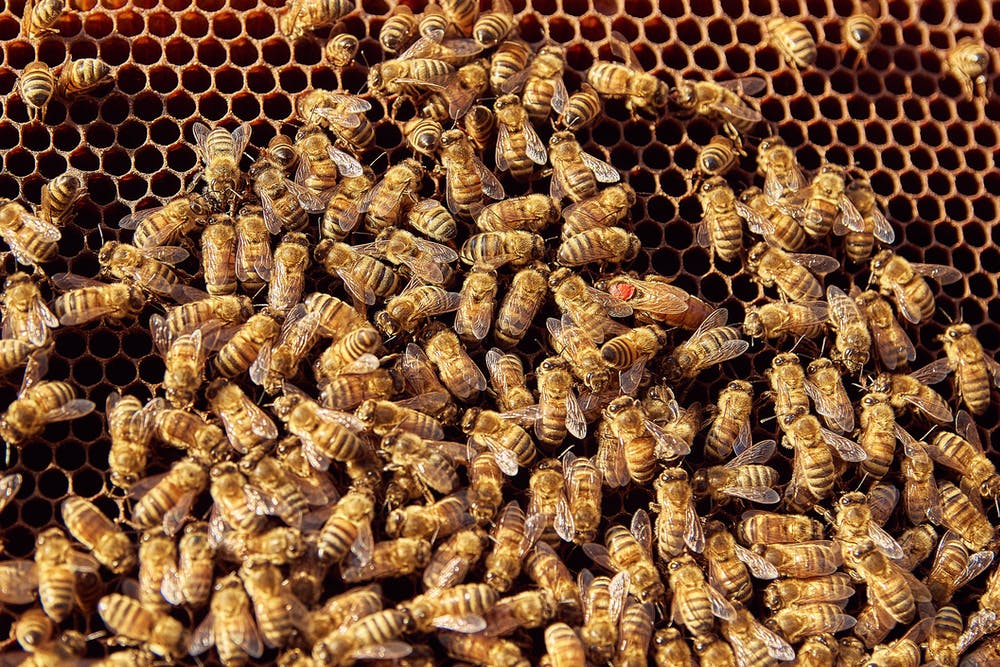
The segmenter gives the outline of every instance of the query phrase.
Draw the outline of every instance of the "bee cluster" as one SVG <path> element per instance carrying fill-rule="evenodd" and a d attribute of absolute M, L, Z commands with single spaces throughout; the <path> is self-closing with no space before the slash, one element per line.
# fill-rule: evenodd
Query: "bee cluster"
<path fill-rule="evenodd" d="M 533 16 L 499 0 L 483 11 L 472 0 L 445 0 L 416 11 L 400 4 L 385 16 L 374 41 L 344 30 L 364 10 L 348 0 L 294 0 L 268 14 L 289 44 L 314 43 L 319 32 L 337 90 L 310 89 L 295 97 L 293 122 L 262 141 L 252 124 L 189 124 L 198 164 L 187 191 L 122 217 L 116 230 L 99 225 L 93 274 L 51 271 L 66 229 L 95 230 L 74 211 L 87 205 L 88 173 L 70 171 L 44 184 L 37 208 L 6 199 L 0 203 L 0 235 L 21 269 L 8 272 L 1 301 L 0 373 L 23 379 L 0 419 L 12 471 L 0 478 L 0 506 L 28 507 L 18 494 L 34 475 L 24 452 L 49 442 L 61 423 L 102 416 L 109 447 L 99 493 L 61 493 L 59 518 L 32 535 L 31 549 L 6 538 L 9 557 L 0 562 L 0 601 L 11 613 L 11 637 L 31 665 L 61 664 L 109 650 L 104 665 L 193 661 L 210 652 L 224 665 L 438 664 L 448 659 L 490 666 L 539 664 L 868 665 L 985 665 L 1000 659 L 1000 588 L 992 511 L 1000 480 L 975 421 L 997 415 L 991 396 L 1000 368 L 966 322 L 948 322 L 939 336 L 916 329 L 935 321 L 941 285 L 964 279 L 955 267 L 909 261 L 891 249 L 897 237 L 866 170 L 825 160 L 808 170 L 753 95 L 776 87 L 760 75 L 717 82 L 678 73 L 665 81 L 645 70 L 626 36 L 610 30 L 605 57 L 574 74 L 563 45 L 528 38 Z M 642 225 L 655 219 L 645 166 L 624 166 L 581 140 L 611 116 L 654 131 L 668 118 L 711 132 L 686 173 L 692 247 L 733 285 L 742 278 L 765 298 L 746 303 L 681 287 L 643 239 Z M 148 385 L 78 395 L 79 374 L 59 356 L 59 341 L 73 331 L 145 332 L 156 352 Z M 40 61 L 23 66 L 16 91 L 33 124 L 45 123 L 49 100 L 67 103 L 107 82 L 114 69 L 97 59 L 74 59 L 55 74 Z M 825 58 L 806 24 L 780 17 L 760 22 L 769 47 L 793 68 L 814 68 Z M 969 97 L 986 95 L 987 50 L 965 37 L 941 61 Z M 860 10 L 844 21 L 843 44 L 861 68 L 879 35 L 880 18 Z M 44 0 L 23 10 L 22 33 L 31 41 L 50 33 L 65 13 L 59 0 Z M 345 90 L 364 60 L 365 92 Z M 383 154 L 386 127 L 404 146 Z M 954 391 L 932 389 L 952 375 Z M 681 237 L 671 225 L 664 247 Z"/>

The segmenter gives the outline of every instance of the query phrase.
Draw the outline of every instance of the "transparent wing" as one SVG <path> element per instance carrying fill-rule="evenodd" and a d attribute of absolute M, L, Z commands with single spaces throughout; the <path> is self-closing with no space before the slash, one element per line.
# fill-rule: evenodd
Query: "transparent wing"
<path fill-rule="evenodd" d="M 522 125 L 521 130 L 526 142 L 525 148 L 527 156 L 534 162 L 540 165 L 544 165 L 548 159 L 546 147 L 534 128 L 529 122 L 525 121 Z"/>
<path fill-rule="evenodd" d="M 865 461 L 868 457 L 867 452 L 859 445 L 853 441 L 830 430 L 823 428 L 821 432 L 824 442 L 833 448 L 844 461 L 853 462 Z"/>
<path fill-rule="evenodd" d="M 743 450 L 723 467 L 733 469 L 748 465 L 766 463 L 773 455 L 776 450 L 776 442 L 772 439 L 758 442 Z"/>
<path fill-rule="evenodd" d="M 618 170 L 610 164 L 591 155 L 581 150 L 579 154 L 582 161 L 594 174 L 598 181 L 604 183 L 612 183 L 620 181 L 621 176 Z"/>
<path fill-rule="evenodd" d="M 836 270 L 840 267 L 840 263 L 835 259 L 826 255 L 802 253 L 788 253 L 789 258 L 813 272 L 817 274 L 823 274 L 832 272 Z"/>
<path fill-rule="evenodd" d="M 776 567 L 763 557 L 739 545 L 737 543 L 734 547 L 737 558 L 746 565 L 751 574 L 756 578 L 768 580 L 778 578 L 780 574 Z"/>
<path fill-rule="evenodd" d="M 960 281 L 963 277 L 963 273 L 953 267 L 934 264 L 910 263 L 911 268 L 917 274 L 935 279 L 942 285 Z"/>

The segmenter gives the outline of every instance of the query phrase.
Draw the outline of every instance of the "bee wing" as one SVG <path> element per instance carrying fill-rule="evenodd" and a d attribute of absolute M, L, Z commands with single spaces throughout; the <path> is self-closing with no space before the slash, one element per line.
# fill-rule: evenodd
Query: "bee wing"
<path fill-rule="evenodd" d="M 848 229 L 855 232 L 865 232 L 865 220 L 854 204 L 845 193 L 839 200 L 839 206 L 840 212 L 839 223 Z"/>
<path fill-rule="evenodd" d="M 963 277 L 963 273 L 953 267 L 935 264 L 913 263 L 909 263 L 913 271 L 919 275 L 932 278 L 943 285 L 960 281 Z"/>
<path fill-rule="evenodd" d="M 363 168 L 359 161 L 353 156 L 331 145 L 329 145 L 327 151 L 329 156 L 336 166 L 342 177 L 357 177 L 363 175 Z"/>
<path fill-rule="evenodd" d="M 626 369 L 619 372 L 619 384 L 621 389 L 624 394 L 632 394 L 640 385 L 646 365 L 646 360 L 640 360 Z"/>
<path fill-rule="evenodd" d="M 360 279 L 353 272 L 355 267 L 344 267 L 336 269 L 336 273 L 341 279 L 346 290 L 350 293 L 353 298 L 368 305 L 373 305 L 376 301 L 376 296 L 374 291 L 371 286 Z"/>
<path fill-rule="evenodd" d="M 493 173 L 476 157 L 473 157 L 472 165 L 480 177 L 482 186 L 482 192 L 487 196 L 493 199 L 498 200 L 504 199 L 505 193 L 503 186 Z"/>
<path fill-rule="evenodd" d="M 500 171 L 507 171 L 510 167 L 506 157 L 507 153 L 512 150 L 511 143 L 511 133 L 508 127 L 505 123 L 497 123 L 497 139 L 494 154 L 496 167 Z"/>
<path fill-rule="evenodd" d="M 746 565 L 751 574 L 756 578 L 768 580 L 778 578 L 780 574 L 776 567 L 763 557 L 749 550 L 736 543 L 734 547 L 737 558 Z"/>
<path fill-rule="evenodd" d="M 519 464 L 516 454 L 511 450 L 507 448 L 499 441 L 489 436 L 481 435 L 477 435 L 469 438 L 470 444 L 477 446 L 482 444 L 494 454 L 497 465 L 503 474 L 513 477 L 517 475 L 519 468 Z"/>
<path fill-rule="evenodd" d="M 841 382 L 833 387 L 833 393 L 828 393 L 812 382 L 807 379 L 805 383 L 806 392 L 815 404 L 817 412 L 830 420 L 830 422 L 843 432 L 853 431 L 855 420 L 853 407 Z"/>
<path fill-rule="evenodd" d="M 884 365 L 890 370 L 894 370 L 898 366 L 897 356 L 901 356 L 910 361 L 914 360 L 916 356 L 915 347 L 907 334 L 894 320 L 888 328 L 870 326 L 871 333 L 875 342 L 876 348 Z M 947 360 L 942 358 L 943 363 L 947 367 Z"/>
<path fill-rule="evenodd" d="M 615 317 L 625 317 L 632 314 L 633 310 L 629 304 L 622 300 L 612 295 L 592 287 L 587 287 L 587 297 L 596 302 L 604 308 L 608 315 Z"/>
<path fill-rule="evenodd" d="M 10 501 L 19 491 L 21 487 L 23 479 L 21 475 L 16 473 L 6 475 L 0 479 L 0 509 L 6 506 Z"/>
<path fill-rule="evenodd" d="M 582 161 L 594 174 L 598 181 L 604 183 L 612 183 L 620 181 L 621 175 L 619 171 L 610 164 L 591 155 L 581 150 L 579 154 Z"/>
<path fill-rule="evenodd" d="M 873 231 L 876 238 L 886 244 L 892 244 L 895 240 L 895 233 L 890 223 L 884 215 L 876 207 L 871 213 L 873 225 Z"/>
<path fill-rule="evenodd" d="M 875 523 L 871 521 L 868 526 L 868 535 L 879 549 L 887 556 L 892 559 L 898 559 L 903 558 L 904 554 L 903 549 L 895 539 Z"/>
<path fill-rule="evenodd" d="M 158 261 L 168 265 L 174 265 L 184 261 L 189 257 L 188 251 L 183 248 L 176 246 L 155 246 L 157 247 L 141 248 L 137 249 L 144 257 Z"/>
<path fill-rule="evenodd" d="M 616 570 L 607 548 L 602 545 L 595 543 L 587 543 L 582 547 L 585 554 L 597 565 L 608 570 L 612 571 Z"/>
<path fill-rule="evenodd" d="M 738 104 L 729 102 L 722 100 L 717 100 L 711 105 L 716 110 L 733 119 L 754 123 L 761 121 L 763 118 L 762 114 L 756 109 L 742 102 Z"/>
<path fill-rule="evenodd" d="M 639 509 L 634 514 L 630 524 L 630 532 L 647 554 L 651 554 L 652 546 L 652 531 L 651 522 L 648 514 L 644 509 Z"/>
<path fill-rule="evenodd" d="M 754 444 L 743 450 L 735 457 L 723 466 L 728 469 L 733 469 L 749 465 L 766 463 L 773 455 L 776 449 L 776 442 L 773 440 L 765 440 Z"/>
<path fill-rule="evenodd" d="M 656 443 L 655 452 L 656 457 L 662 460 L 669 460 L 684 456 L 690 453 L 690 447 L 688 443 L 665 430 L 662 426 L 651 420 L 646 419 L 645 424 L 646 430 L 652 435 Z"/>
<path fill-rule="evenodd" d="M 192 132 L 196 146 L 204 159 L 206 154 L 205 149 L 206 140 L 211 130 L 208 126 L 200 122 L 193 123 Z"/>
<path fill-rule="evenodd" d="M 685 542 L 691 550 L 697 553 L 701 553 L 704 549 L 705 541 L 702 525 L 693 503 L 689 503 L 685 509 L 685 532 L 684 536 Z"/>
<path fill-rule="evenodd" d="M 867 453 L 861 446 L 849 439 L 825 428 L 821 428 L 822 437 L 825 443 L 833 448 L 844 461 L 853 462 L 859 462 L 868 459 Z"/>
<path fill-rule="evenodd" d="M 561 495 L 556 504 L 556 514 L 553 521 L 553 525 L 557 534 L 563 541 L 572 542 L 575 534 L 575 521 L 568 502 L 564 495 Z"/>
<path fill-rule="evenodd" d="M 442 244 L 426 240 L 418 237 L 414 237 L 413 241 L 418 250 L 422 253 L 429 255 L 435 262 L 442 263 L 449 263 L 458 259 L 458 253 L 454 250 Z"/>
<path fill-rule="evenodd" d="M 787 253 L 790 259 L 816 274 L 824 274 L 832 272 L 838 269 L 840 265 L 839 261 L 827 255 L 802 253 Z"/>
<path fill-rule="evenodd" d="M 749 95 L 754 95 L 762 91 L 766 88 L 766 82 L 762 77 L 753 76 L 717 83 L 722 87 L 737 93 Z"/>
<path fill-rule="evenodd" d="M 180 495 L 171 508 L 165 512 L 162 522 L 163 530 L 168 537 L 174 537 L 183 525 L 194 502 L 200 493 L 202 489 L 193 489 Z"/>
<path fill-rule="evenodd" d="M 448 615 L 436 617 L 433 622 L 433 625 L 438 628 L 452 631 L 472 634 L 481 632 L 486 629 L 487 624 L 485 620 L 482 616 L 470 614 L 463 616 Z"/>
<path fill-rule="evenodd" d="M 242 157 L 250 140 L 250 126 L 244 123 L 243 123 L 231 132 L 232 140 L 235 146 L 235 153 L 237 161 Z"/>
<path fill-rule="evenodd" d="M 519 92 L 523 88 L 531 74 L 530 67 L 526 67 L 509 77 L 501 84 L 500 88 L 502 93 L 506 94 Z"/>
<path fill-rule="evenodd" d="M 406 643 L 398 641 L 392 641 L 356 649 L 351 652 L 350 657 L 356 660 L 382 660 L 395 661 L 406 657 L 412 653 L 413 647 Z"/>
<path fill-rule="evenodd" d="M 793 661 L 796 656 L 795 651 L 789 643 L 779 635 L 757 622 L 753 620 L 752 625 L 754 635 L 764 643 L 770 656 L 776 660 L 783 662 L 786 661 Z"/>
<path fill-rule="evenodd" d="M 604 484 L 611 488 L 618 488 L 626 485 L 629 481 L 629 477 L 626 460 L 624 454 L 624 442 L 618 437 L 601 438 L 596 456 L 596 462 L 603 475 Z"/>
<path fill-rule="evenodd" d="M 0 602 L 12 605 L 29 604 L 38 598 L 38 581 L 35 561 L 26 560 L 10 560 L 0 564 Z"/>
<path fill-rule="evenodd" d="M 312 110 L 312 114 L 319 117 L 328 122 L 341 128 L 348 129 L 359 127 L 362 123 L 362 118 L 359 113 L 350 112 L 342 108 L 317 107 Z"/>
<path fill-rule="evenodd" d="M 216 638 L 214 630 L 215 620 L 214 614 L 210 611 L 203 620 L 197 627 L 192 634 L 188 646 L 188 653 L 192 656 L 196 656 L 206 652 L 216 643 Z"/>
<path fill-rule="evenodd" d="M 334 189 L 330 188 L 318 194 L 304 185 L 295 182 L 289 179 L 284 179 L 285 186 L 289 191 L 298 201 L 301 207 L 308 213 L 323 213 L 329 200 L 334 195 Z M 306 160 L 300 163 L 300 166 L 309 162 Z M 280 231 L 280 222 L 279 227 L 278 231 Z M 271 231 L 270 225 L 268 230 Z"/>
<path fill-rule="evenodd" d="M 953 587 L 957 590 L 963 587 L 969 582 L 987 570 L 994 560 L 995 556 L 994 552 L 988 550 L 984 550 L 973 554 L 969 557 L 966 567 L 956 580 Z"/>
<path fill-rule="evenodd" d="M 767 216 L 760 214 L 759 212 L 740 201 L 736 201 L 735 206 L 736 210 L 740 217 L 745 220 L 750 231 L 754 233 L 769 239 L 774 236 L 775 228 L 773 221 Z"/>
<path fill-rule="evenodd" d="M 553 93 L 550 103 L 551 108 L 558 114 L 562 114 L 569 95 L 561 75 L 552 81 Z"/>
<path fill-rule="evenodd" d="M 807 181 L 801 170 L 798 166 L 794 166 L 786 172 L 780 174 L 770 169 L 765 177 L 763 191 L 768 200 L 773 204 L 780 203 L 784 194 L 787 192 L 794 193 L 799 191 L 806 187 Z"/>
<path fill-rule="evenodd" d="M 898 309 L 905 319 L 914 324 L 920 324 L 922 314 L 920 310 L 907 296 L 905 289 L 905 285 L 893 280 L 891 287 Z"/>
<path fill-rule="evenodd" d="M 521 130 L 526 142 L 525 150 L 528 157 L 534 162 L 539 165 L 543 165 L 547 162 L 548 158 L 546 146 L 533 127 L 526 119 L 521 126 Z"/>
<path fill-rule="evenodd" d="M 710 602 L 713 615 L 723 620 L 730 621 L 736 617 L 736 611 L 731 602 L 721 593 L 717 589 L 710 585 L 702 589 L 705 591 Z"/>
<path fill-rule="evenodd" d="M 711 247 L 711 221 L 710 219 L 713 214 L 707 211 L 701 222 L 696 225 L 695 230 L 695 239 L 699 246 L 703 248 L 707 248 Z"/>
<path fill-rule="evenodd" d="M 579 439 L 584 439 L 587 434 L 587 428 L 586 419 L 575 392 L 572 388 L 567 392 L 566 401 L 566 427 L 568 432 L 575 437 Z"/>
<path fill-rule="evenodd" d="M 81 399 L 74 399 L 57 408 L 46 412 L 43 416 L 44 421 L 47 423 L 73 420 L 88 414 L 94 410 L 96 406 L 92 401 Z"/>
<path fill-rule="evenodd" d="M 159 206 L 134 212 L 120 219 L 118 224 L 119 228 L 132 230 L 136 229 L 141 222 L 153 214 L 163 210 L 166 206 Z"/>
<path fill-rule="evenodd" d="M 947 358 L 942 358 L 929 363 L 913 372 L 911 377 L 921 383 L 926 384 L 936 384 L 944 380 L 951 371 L 950 363 Z"/>

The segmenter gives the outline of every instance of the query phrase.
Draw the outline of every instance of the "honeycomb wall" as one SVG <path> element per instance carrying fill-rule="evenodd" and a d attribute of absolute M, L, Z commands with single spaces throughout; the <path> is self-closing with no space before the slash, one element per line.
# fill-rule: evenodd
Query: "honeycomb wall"
<path fill-rule="evenodd" d="M 608 38 L 617 31 L 630 40 L 641 65 L 668 83 L 684 78 L 764 77 L 768 85 L 757 101 L 769 127 L 795 148 L 802 167 L 812 171 L 824 160 L 865 169 L 897 234 L 896 251 L 909 260 L 953 265 L 965 274 L 960 282 L 936 290 L 938 311 L 933 321 L 910 331 L 919 350 L 914 368 L 941 355 L 935 338 L 953 318 L 969 322 L 993 359 L 1000 350 L 1000 228 L 999 224 L 1000 77 L 990 76 L 988 97 L 969 100 L 943 66 L 946 50 L 966 34 L 982 40 L 992 54 L 991 72 L 999 71 L 1000 25 L 997 2 L 881 1 L 880 34 L 865 63 L 854 68 L 842 49 L 842 22 L 855 8 L 850 0 L 623 0 L 536 0 L 513 0 L 522 36 L 533 43 L 556 42 L 567 46 L 567 86 L 574 91 L 591 63 L 613 58 Z M 368 64 L 383 59 L 377 37 L 390 3 L 363 0 L 340 28 L 362 39 L 358 62 L 339 73 L 323 62 L 324 31 L 290 44 L 276 29 L 276 14 L 284 0 L 77 0 L 56 26 L 59 32 L 31 45 L 20 34 L 21 0 L 12 0 L 0 11 L 0 196 L 37 205 L 42 184 L 70 168 L 84 173 L 89 194 L 59 242 L 61 259 L 46 268 L 94 277 L 98 269 L 96 249 L 118 235 L 117 221 L 134 210 L 160 204 L 193 183 L 199 164 L 192 142 L 192 123 L 251 124 L 250 160 L 277 133 L 294 134 L 294 96 L 313 88 L 363 91 Z M 67 424 L 50 425 L 43 436 L 12 453 L 12 468 L 26 477 L 21 494 L 0 514 L 8 555 L 23 558 L 18 545 L 57 520 L 54 509 L 69 492 L 92 498 L 114 517 L 120 510 L 104 480 L 109 446 L 101 407 L 114 388 L 148 399 L 164 369 L 148 335 L 149 308 L 135 328 L 91 326 L 57 330 L 49 377 L 69 377 L 99 411 Z M 585 149 L 612 162 L 641 195 L 633 211 L 633 226 L 645 249 L 629 268 L 642 272 L 653 269 L 707 301 L 729 307 L 731 321 L 741 320 L 746 305 L 765 300 L 761 290 L 737 264 L 716 266 L 692 238 L 701 209 L 692 189 L 696 154 L 717 130 L 709 121 L 632 118 L 622 105 L 608 104 L 604 120 L 578 133 Z M 99 57 L 114 68 L 114 82 L 68 103 L 52 102 L 44 124 L 31 123 L 16 90 L 18 74 L 36 57 L 55 68 L 68 59 Z M 805 21 L 819 44 L 816 66 L 801 72 L 788 68 L 766 40 L 765 22 L 777 13 Z M 400 132 L 373 100 L 377 148 L 364 157 L 368 163 L 383 151 L 377 170 L 407 154 Z M 731 366 L 738 374 L 759 375 L 771 360 L 768 345 L 757 343 Z M 704 401 L 715 394 L 721 380 L 691 387 L 685 398 Z M 995 401 L 980 423 L 997 443 L 998 408 Z M 754 180 L 752 157 L 729 180 L 748 185 Z M 16 396 L 17 385 L 9 376 L 0 383 L 0 405 Z M 635 509 L 645 498 L 610 500 L 612 510 Z M 848 266 L 842 276 L 867 281 L 863 268 Z M 5 636 L 12 616 L 0 613 L 0 635 Z M 3 272 L 16 271 L 11 257 L 4 257 Z M 752 143 L 768 132 L 762 125 Z"/>

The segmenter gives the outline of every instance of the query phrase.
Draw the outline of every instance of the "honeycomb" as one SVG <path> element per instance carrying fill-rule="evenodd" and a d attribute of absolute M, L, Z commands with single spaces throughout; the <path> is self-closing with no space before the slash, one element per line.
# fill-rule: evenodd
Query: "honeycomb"
<path fill-rule="evenodd" d="M 685 78 L 764 77 L 768 86 L 757 102 L 770 128 L 794 148 L 804 170 L 815 170 L 823 160 L 865 169 L 897 234 L 896 252 L 912 261 L 953 265 L 965 274 L 961 282 L 942 287 L 932 282 L 938 310 L 933 321 L 909 330 L 918 349 L 914 369 L 941 355 L 937 337 L 951 319 L 969 322 L 991 358 L 1000 351 L 1000 224 L 1000 174 L 995 157 L 1000 141 L 1000 79 L 990 80 L 987 98 L 965 99 L 959 82 L 943 68 L 946 50 L 963 36 L 975 36 L 994 52 L 1000 45 L 997 4 L 974 0 L 881 1 L 880 34 L 864 65 L 852 68 L 842 52 L 842 22 L 855 9 L 852 0 L 544 0 L 513 0 L 521 35 L 534 44 L 555 42 L 566 46 L 568 88 L 575 91 L 589 65 L 613 58 L 609 42 L 612 31 L 627 37 L 642 67 L 669 83 Z M 84 173 L 88 194 L 59 241 L 60 258 L 45 269 L 96 276 L 98 247 L 119 235 L 117 221 L 134 210 L 160 204 L 193 183 L 199 168 L 190 128 L 195 121 L 250 124 L 252 158 L 276 133 L 295 134 L 294 97 L 310 88 L 364 90 L 367 64 L 384 59 L 377 38 L 391 2 L 365 0 L 338 27 L 362 40 L 358 60 L 339 74 L 323 61 L 326 30 L 291 43 L 276 29 L 276 13 L 285 0 L 77 0 L 56 25 L 57 33 L 30 44 L 20 34 L 21 0 L 8 0 L 0 13 L 0 97 L 0 196 L 37 205 L 43 184 L 70 168 Z M 163 367 L 148 334 L 149 308 L 134 328 L 112 328 L 99 324 L 57 329 L 48 378 L 69 378 L 99 409 L 84 418 L 48 426 L 44 434 L 13 453 L 12 470 L 25 476 L 22 492 L 0 515 L 6 549 L 11 558 L 29 557 L 34 533 L 57 522 L 57 505 L 71 492 L 93 500 L 112 517 L 120 514 L 122 502 L 105 478 L 109 445 L 102 408 L 112 389 L 148 399 L 162 379 Z M 705 301 L 729 308 L 731 322 L 741 320 L 746 306 L 765 301 L 763 292 L 738 263 L 717 264 L 694 241 L 692 227 L 702 215 L 692 184 L 697 153 L 717 131 L 704 118 L 681 122 L 668 113 L 654 122 L 631 116 L 621 104 L 608 103 L 603 119 L 577 134 L 585 150 L 614 164 L 639 194 L 631 222 L 645 249 L 626 269 L 658 272 Z M 44 124 L 32 123 L 16 89 L 19 72 L 36 57 L 54 68 L 71 59 L 96 56 L 114 68 L 114 83 L 68 102 L 52 101 Z M 804 21 L 818 41 L 816 66 L 801 72 L 788 68 L 766 40 L 765 22 L 776 14 Z M 408 155 L 399 129 L 373 100 L 377 150 L 365 156 L 380 170 Z M 760 378 L 773 353 L 765 343 L 728 365 L 733 376 Z M 614 521 L 648 501 L 642 492 L 620 498 L 607 493 L 605 512 Z M 725 380 L 705 376 L 686 391 L 684 402 L 712 400 Z M 996 400 L 979 422 L 994 446 L 1000 434 Z M 755 178 L 751 156 L 728 179 L 749 185 Z M 0 406 L 17 395 L 16 377 L 0 383 Z M 864 285 L 865 268 L 850 266 L 838 275 Z M 0 613 L 0 636 L 5 636 L 14 616 L 8 609 Z M 532 360 L 540 350 L 527 339 L 519 350 Z M 2 266 L 5 276 L 17 269 L 9 255 Z"/>

